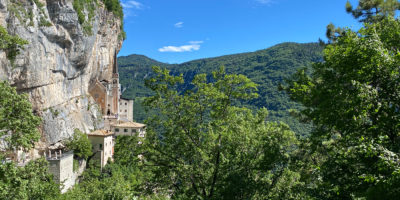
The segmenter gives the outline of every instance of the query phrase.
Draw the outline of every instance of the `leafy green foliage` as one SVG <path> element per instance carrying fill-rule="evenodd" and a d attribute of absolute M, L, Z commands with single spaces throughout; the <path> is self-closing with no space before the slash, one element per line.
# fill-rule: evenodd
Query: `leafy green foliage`
<path fill-rule="evenodd" d="M 108 164 L 101 172 L 99 168 L 92 167 L 84 172 L 83 177 L 80 183 L 72 189 L 58 198 L 67 200 L 72 199 L 92 200 L 103 199 L 113 199 L 115 200 L 132 199 L 136 193 L 136 188 L 139 184 L 134 174 L 138 172 L 132 172 L 130 168 L 128 168 L 118 165 L 112 164 Z"/>
<path fill-rule="evenodd" d="M 8 59 L 13 63 L 13 62 L 18 54 L 19 54 L 24 45 L 28 44 L 28 41 L 24 40 L 17 36 L 15 36 L 9 35 L 7 31 L 4 27 L 0 26 L 0 50 L 5 51 Z"/>
<path fill-rule="evenodd" d="M 191 82 L 196 74 L 205 73 L 216 70 L 223 65 L 228 73 L 237 74 L 244 74 L 257 84 L 260 94 L 257 98 L 235 102 L 238 105 L 244 105 L 254 110 L 265 107 L 269 110 L 270 116 L 268 120 L 273 121 L 282 121 L 288 124 L 298 135 L 307 135 L 311 129 L 310 125 L 301 123 L 290 116 L 290 109 L 301 109 L 300 105 L 290 100 L 286 93 L 278 90 L 278 85 L 286 78 L 297 71 L 297 69 L 307 66 L 322 59 L 322 47 L 315 43 L 304 44 L 288 43 L 283 43 L 267 49 L 250 53 L 238 54 L 206 59 L 197 60 L 181 64 L 169 64 L 161 63 L 143 56 L 138 55 L 134 55 L 123 57 L 119 57 L 120 80 L 122 87 L 126 89 L 122 95 L 127 98 L 135 99 L 134 109 L 134 117 L 136 121 L 142 121 L 155 112 L 147 114 L 141 103 L 144 97 L 152 96 L 153 92 L 144 86 L 144 79 L 153 75 L 151 68 L 153 66 L 158 66 L 170 69 L 172 74 L 177 75 L 182 73 L 185 78 L 185 82 L 178 87 L 178 91 L 182 92 L 191 87 Z"/>
<path fill-rule="evenodd" d="M 184 81 L 183 76 L 172 76 L 168 70 L 154 67 L 155 74 L 154 78 L 146 80 L 146 85 L 154 91 L 155 95 L 145 100 L 145 105 L 159 110 L 159 115 L 154 116 L 149 122 L 149 128 L 146 136 L 144 156 L 146 168 L 154 173 L 153 179 L 148 183 L 147 189 L 163 189 L 172 192 L 172 198 L 186 199 L 279 199 L 283 196 L 294 199 L 300 197 L 292 193 L 287 195 L 284 191 L 289 191 L 300 184 L 295 177 L 299 175 L 290 171 L 287 167 L 290 162 L 290 154 L 295 148 L 297 141 L 294 133 L 283 123 L 266 122 L 267 113 L 265 109 L 261 109 L 255 114 L 247 108 L 232 106 L 236 100 L 247 100 L 258 97 L 256 84 L 243 75 L 226 74 L 223 68 L 214 72 L 210 81 L 205 74 L 196 74 L 191 83 L 192 87 L 181 94 L 177 89 Z"/>
<path fill-rule="evenodd" d="M 60 193 L 59 185 L 54 182 L 51 175 L 48 171 L 48 162 L 43 158 L 33 161 L 29 162 L 26 166 L 22 167 L 18 167 L 12 162 L 8 163 L 4 163 L 0 162 L 0 199 L 19 199 L 23 200 L 34 199 L 52 199 Z"/>
<path fill-rule="evenodd" d="M 139 160 L 138 156 L 140 153 L 138 142 L 138 137 L 134 136 L 120 136 L 116 137 L 114 149 L 115 151 L 114 156 L 114 160 L 117 164 L 125 166 L 136 166 L 139 162 Z"/>
<path fill-rule="evenodd" d="M 0 82 L 0 137 L 4 137 L 5 140 L 8 144 L 8 149 L 18 148 L 20 147 L 25 149 L 29 149 L 33 147 L 34 143 L 39 140 L 40 134 L 37 128 L 41 121 L 39 117 L 35 116 L 32 112 L 32 107 L 30 103 L 26 94 L 18 94 L 15 88 L 11 87 L 7 82 Z"/>
<path fill-rule="evenodd" d="M 74 151 L 74 155 L 80 158 L 82 158 L 86 160 L 88 157 L 92 155 L 92 145 L 88 138 L 88 136 L 84 133 L 83 133 L 78 129 L 76 129 L 75 128 L 73 137 L 68 141 L 66 143 L 67 148 Z"/>
<path fill-rule="evenodd" d="M 306 106 L 301 112 L 302 117 L 312 121 L 316 127 L 311 136 L 313 148 L 320 158 L 316 165 L 322 182 L 318 182 L 318 192 L 323 196 L 333 199 L 349 199 L 353 197 L 364 197 L 371 198 L 379 196 L 385 200 L 400 195 L 398 187 L 400 165 L 398 161 L 400 154 L 399 120 L 400 116 L 399 110 L 400 94 L 399 70 L 400 58 L 399 53 L 400 23 L 399 19 L 387 18 L 375 24 L 366 23 L 363 28 L 356 32 L 349 30 L 336 41 L 324 49 L 324 62 L 314 64 L 311 76 L 307 76 L 303 69 L 293 76 L 286 89 L 292 98 Z"/>

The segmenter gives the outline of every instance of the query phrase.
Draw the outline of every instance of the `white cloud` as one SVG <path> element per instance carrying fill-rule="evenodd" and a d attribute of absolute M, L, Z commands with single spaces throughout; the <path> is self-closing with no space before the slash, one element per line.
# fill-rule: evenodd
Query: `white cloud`
<path fill-rule="evenodd" d="M 190 41 L 189 44 L 180 46 L 165 46 L 161 48 L 158 49 L 158 51 L 163 52 L 188 52 L 195 51 L 199 50 L 203 41 Z"/>
<path fill-rule="evenodd" d="M 120 0 L 122 8 L 123 6 L 124 18 L 126 19 L 132 16 L 137 16 L 137 10 L 142 10 L 147 8 L 146 6 L 139 2 L 134 0 Z"/>
<path fill-rule="evenodd" d="M 178 22 L 173 25 L 177 28 L 182 28 L 183 27 L 183 23 L 185 22 Z"/>
<path fill-rule="evenodd" d="M 143 8 L 143 4 L 137 1 L 131 0 L 127 1 L 121 2 L 122 7 L 125 9 L 135 8 L 136 9 L 141 9 Z"/>
<path fill-rule="evenodd" d="M 256 0 L 257 2 L 262 4 L 269 5 L 275 2 L 272 0 Z"/>

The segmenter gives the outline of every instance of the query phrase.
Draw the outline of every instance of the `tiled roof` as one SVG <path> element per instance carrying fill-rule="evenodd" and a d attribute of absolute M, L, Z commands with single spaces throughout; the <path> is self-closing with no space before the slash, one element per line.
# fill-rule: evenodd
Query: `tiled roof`
<path fill-rule="evenodd" d="M 114 124 L 112 125 L 113 127 L 126 128 L 142 128 L 146 126 L 147 125 L 135 122 L 123 122 L 125 123 L 118 124 Z"/>
<path fill-rule="evenodd" d="M 114 133 L 110 131 L 106 130 L 98 130 L 94 131 L 90 133 L 87 134 L 90 136 L 105 136 L 103 137 L 113 135 Z"/>

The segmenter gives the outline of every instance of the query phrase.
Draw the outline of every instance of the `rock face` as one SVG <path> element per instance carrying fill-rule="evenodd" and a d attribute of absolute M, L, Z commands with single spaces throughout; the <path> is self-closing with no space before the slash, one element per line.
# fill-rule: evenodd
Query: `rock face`
<path fill-rule="evenodd" d="M 13 64 L 7 60 L 5 53 L 0 50 L 0 80 L 7 80 L 21 92 L 26 92 L 29 96 L 35 112 L 42 117 L 43 121 L 40 128 L 42 132 L 42 142 L 37 146 L 46 146 L 72 136 L 75 127 L 85 132 L 103 127 L 101 112 L 88 92 L 89 84 L 95 80 L 111 79 L 114 52 L 120 49 L 122 42 L 119 38 L 121 23 L 119 19 L 105 9 L 100 0 L 91 21 L 91 34 L 79 23 L 77 13 L 73 7 L 73 0 L 0 0 L 0 25 L 7 28 L 10 34 L 17 35 L 29 42 L 17 57 Z M 84 12 L 87 16 L 89 12 Z"/>

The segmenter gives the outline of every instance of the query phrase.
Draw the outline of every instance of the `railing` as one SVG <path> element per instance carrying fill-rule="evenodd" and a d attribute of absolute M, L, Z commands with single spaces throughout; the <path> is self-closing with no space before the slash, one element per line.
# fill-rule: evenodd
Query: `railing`
<path fill-rule="evenodd" d="M 47 154 L 45 151 L 44 156 L 45 156 L 47 160 L 58 160 L 64 157 L 71 155 L 73 155 L 73 151 L 64 152 L 60 149 L 58 150 L 51 150 L 47 151 Z"/>

